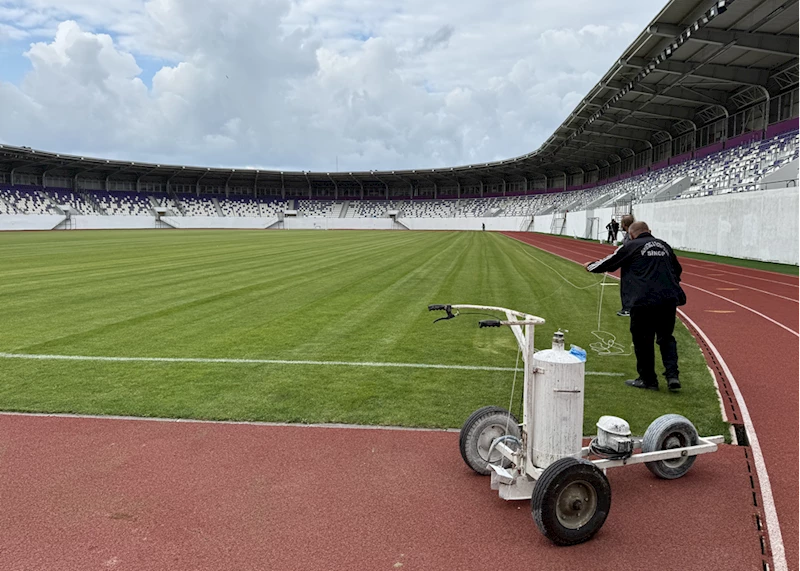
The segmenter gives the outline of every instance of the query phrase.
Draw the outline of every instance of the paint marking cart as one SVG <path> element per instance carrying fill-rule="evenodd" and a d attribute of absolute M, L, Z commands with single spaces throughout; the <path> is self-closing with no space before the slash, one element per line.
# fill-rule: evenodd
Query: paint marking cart
<path fill-rule="evenodd" d="M 458 305 L 429 305 L 429 311 L 446 311 L 446 316 L 437 320 L 454 318 L 465 309 L 504 313 L 506 318 L 479 321 L 480 328 L 508 326 L 515 337 L 523 357 L 524 371 L 523 396 L 523 418 L 521 424 L 508 410 L 495 406 L 481 407 L 468 417 L 460 431 L 459 448 L 465 463 L 478 474 L 491 475 L 491 486 L 505 500 L 530 500 L 533 518 L 541 532 L 557 545 L 572 545 L 587 541 L 602 527 L 609 512 L 611 499 L 610 486 L 605 473 L 608 468 L 644 463 L 658 478 L 675 479 L 687 474 L 698 455 L 717 451 L 717 445 L 724 442 L 723 436 L 700 437 L 691 422 L 679 414 L 666 414 L 654 420 L 641 438 L 631 436 L 628 423 L 622 418 L 602 415 L 597 424 L 598 433 L 588 446 L 583 446 L 583 431 L 585 352 L 577 347 L 565 351 L 563 332 L 555 332 L 551 349 L 536 351 L 534 347 L 534 327 L 546 323 L 540 317 L 500 307 L 462 304 Z"/>

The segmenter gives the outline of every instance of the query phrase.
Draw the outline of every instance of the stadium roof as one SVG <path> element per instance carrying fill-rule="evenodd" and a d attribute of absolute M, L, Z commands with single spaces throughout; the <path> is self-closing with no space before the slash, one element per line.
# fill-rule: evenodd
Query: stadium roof
<path fill-rule="evenodd" d="M 70 156 L 0 145 L 0 163 L 4 170 L 22 169 L 103 178 L 125 176 L 204 180 L 246 185 L 268 180 L 310 185 L 314 181 L 395 184 L 511 181 L 600 169 L 749 107 L 798 85 L 798 0 L 671 0 L 539 149 L 523 156 L 495 162 L 443 168 L 414 170 L 318 173 L 162 165 Z"/>

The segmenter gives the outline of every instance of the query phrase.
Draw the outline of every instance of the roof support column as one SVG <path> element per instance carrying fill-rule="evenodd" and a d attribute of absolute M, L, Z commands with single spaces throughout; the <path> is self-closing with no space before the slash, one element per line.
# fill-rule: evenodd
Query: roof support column
<path fill-rule="evenodd" d="M 225 191 L 226 199 L 229 198 L 229 182 L 235 172 L 232 168 L 231 172 L 226 180 L 225 185 Z"/>
<path fill-rule="evenodd" d="M 260 171 L 256 170 L 255 175 L 253 188 L 254 194 L 254 199 L 258 200 L 257 199 L 257 184 L 258 180 L 259 172 Z"/>
<path fill-rule="evenodd" d="M 506 196 L 506 180 L 504 179 L 502 180 L 503 190 L 503 196 Z"/>
<path fill-rule="evenodd" d="M 334 186 L 334 200 L 338 200 L 338 186 L 335 180 L 331 177 L 330 173 L 327 173 L 327 175 L 333 184 Z"/>
<path fill-rule="evenodd" d="M 484 194 L 484 185 L 482 180 L 478 182 L 480 182 L 480 197 L 483 198 Z"/>
<path fill-rule="evenodd" d="M 196 196 L 199 197 L 200 195 L 200 181 L 208 174 L 209 170 L 208 168 L 205 173 L 204 173 L 199 177 L 198 178 L 195 185 L 196 189 Z"/>
<path fill-rule="evenodd" d="M 310 201 L 312 198 L 312 187 L 308 175 L 307 171 L 304 171 L 304 175 L 307 181 L 308 187 L 308 195 Z"/>
<path fill-rule="evenodd" d="M 281 196 L 282 200 L 285 200 L 285 188 L 284 173 L 282 172 L 280 173 L 281 179 Z"/>

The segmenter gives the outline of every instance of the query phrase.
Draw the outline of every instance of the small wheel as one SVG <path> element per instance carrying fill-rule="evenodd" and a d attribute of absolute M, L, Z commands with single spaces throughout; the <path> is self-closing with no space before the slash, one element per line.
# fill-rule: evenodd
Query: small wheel
<path fill-rule="evenodd" d="M 651 452 L 696 445 L 698 444 L 698 435 L 696 429 L 689 420 L 679 414 L 666 414 L 653 421 L 647 429 L 643 438 L 642 447 L 642 452 Z M 682 456 L 676 459 L 655 461 L 646 463 L 647 468 L 659 478 L 668 479 L 675 479 L 684 476 L 694 463 L 696 456 Z"/>
<path fill-rule="evenodd" d="M 534 521 L 542 533 L 555 544 L 563 546 L 573 545 L 587 541 L 601 528 L 607 517 L 611 502 L 611 489 L 605 474 L 590 461 L 567 457 L 554 462 L 546 468 L 535 484 L 531 501 L 531 508 Z"/>
<path fill-rule="evenodd" d="M 520 432 L 517 420 L 513 414 L 500 407 L 488 406 L 477 410 L 468 417 L 461 429 L 460 433 L 459 446 L 462 458 L 469 467 L 479 474 L 487 475 L 491 472 L 490 463 L 496 464 L 502 460 L 502 466 L 507 467 L 511 463 L 502 457 L 499 451 L 493 451 L 490 459 L 489 450 L 494 439 L 507 434 L 520 438 Z"/>

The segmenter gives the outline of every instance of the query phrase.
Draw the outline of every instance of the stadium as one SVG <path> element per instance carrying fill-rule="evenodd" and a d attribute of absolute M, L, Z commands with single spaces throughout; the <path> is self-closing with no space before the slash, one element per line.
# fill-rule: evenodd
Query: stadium
<path fill-rule="evenodd" d="M 0 355 L 0 470 L 3 476 L 0 569 L 256 569 L 466 569 L 531 561 L 535 568 L 785 570 L 798 568 L 798 311 L 800 110 L 797 1 L 764 0 L 670 0 L 539 148 L 522 156 L 492 162 L 440 168 L 320 172 L 159 164 L 75 155 L 0 143 L 0 285 L 4 311 Z M 458 429 L 478 407 L 492 405 L 522 418 L 521 351 L 514 336 L 477 327 L 487 312 L 433 324 L 430 303 L 511 307 L 545 319 L 535 330 L 535 349 L 547 349 L 556 330 L 586 353 L 583 435 L 595 435 L 601 414 L 621 415 L 640 436 L 659 415 L 680 414 L 692 420 L 699 434 L 723 434 L 726 441 L 677 482 L 655 479 L 643 466 L 608 472 L 615 502 L 605 525 L 589 543 L 556 550 L 536 532 L 527 508 L 503 501 L 457 457 Z M 637 368 L 627 319 L 619 316 L 619 275 L 589 275 L 580 265 L 612 254 L 606 224 L 631 213 L 678 251 L 687 298 L 675 334 L 681 361 L 681 393 L 632 394 L 621 382 Z"/>

